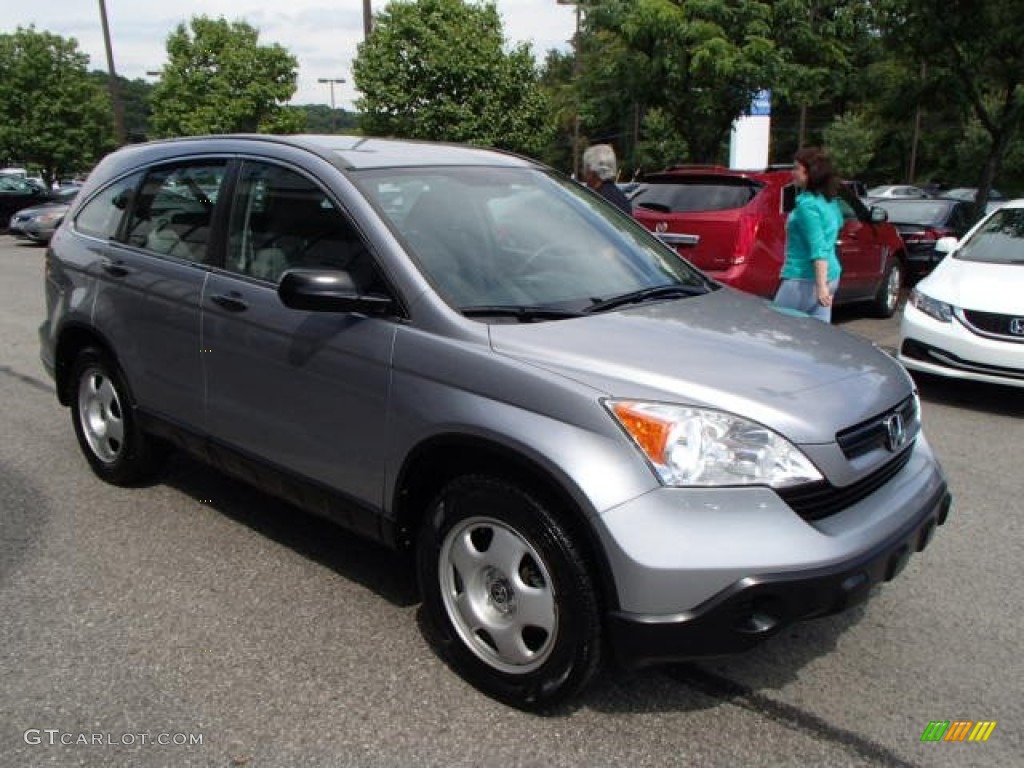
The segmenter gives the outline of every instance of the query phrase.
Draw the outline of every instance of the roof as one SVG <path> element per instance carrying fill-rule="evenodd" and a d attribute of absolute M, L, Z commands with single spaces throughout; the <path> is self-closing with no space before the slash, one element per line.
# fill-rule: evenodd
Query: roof
<path fill-rule="evenodd" d="M 199 151 L 243 151 L 255 142 L 298 148 L 310 151 L 346 169 L 422 166 L 461 165 L 529 167 L 538 165 L 527 158 L 503 151 L 460 144 L 341 135 L 315 135 L 226 134 L 222 135 L 174 138 L 126 146 L 117 152 L 127 158 L 137 153 L 173 155 L 185 147 L 190 154 Z"/>

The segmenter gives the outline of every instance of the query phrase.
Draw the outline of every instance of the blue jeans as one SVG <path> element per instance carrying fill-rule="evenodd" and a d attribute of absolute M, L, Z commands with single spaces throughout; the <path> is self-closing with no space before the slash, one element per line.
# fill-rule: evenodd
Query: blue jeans
<path fill-rule="evenodd" d="M 827 323 L 831 323 L 831 307 L 824 307 L 818 301 L 815 281 L 804 279 L 783 279 L 773 301 L 775 305 L 796 310 Z M 834 297 L 838 286 L 838 279 L 829 282 L 829 291 Z"/>

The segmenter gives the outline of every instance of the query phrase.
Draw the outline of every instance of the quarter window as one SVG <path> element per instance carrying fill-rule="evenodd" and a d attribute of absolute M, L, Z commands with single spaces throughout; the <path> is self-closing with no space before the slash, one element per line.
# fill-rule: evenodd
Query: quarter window
<path fill-rule="evenodd" d="M 75 227 L 78 232 L 90 236 L 103 239 L 112 239 L 116 237 L 122 219 L 130 203 L 141 178 L 141 174 L 133 174 L 114 183 L 103 190 L 82 207 L 75 220 Z"/>

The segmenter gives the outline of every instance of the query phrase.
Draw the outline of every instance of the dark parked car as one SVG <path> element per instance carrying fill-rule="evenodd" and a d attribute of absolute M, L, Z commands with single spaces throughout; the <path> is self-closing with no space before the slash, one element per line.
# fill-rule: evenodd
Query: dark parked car
<path fill-rule="evenodd" d="M 886 211 L 889 221 L 897 228 L 906 246 L 906 260 L 909 278 L 918 279 L 928 273 L 945 255 L 935 250 L 935 243 L 943 237 L 953 236 L 960 239 L 975 221 L 971 216 L 973 203 L 952 199 L 935 198 L 926 200 L 900 199 L 877 200 L 874 204 Z"/>
<path fill-rule="evenodd" d="M 0 176 L 0 227 L 7 227 L 10 217 L 17 211 L 52 199 L 52 194 L 42 187 L 21 177 L 10 175 L 8 176 Z"/>
<path fill-rule="evenodd" d="M 973 203 L 977 196 L 978 188 L 972 187 L 960 187 L 942 191 L 940 196 Z M 1002 205 L 1008 199 L 998 190 L 994 189 L 990 189 L 984 213 L 986 214 L 991 212 Z"/>
<path fill-rule="evenodd" d="M 796 199 L 790 170 L 743 171 L 716 166 L 680 166 L 646 177 L 642 188 L 632 199 L 634 216 L 690 262 L 719 281 L 743 291 L 764 297 L 773 297 L 778 288 L 784 257 L 786 216 Z M 843 269 L 836 304 L 868 303 L 873 313 L 887 317 L 895 312 L 903 285 L 905 250 L 896 228 L 886 222 L 884 212 L 867 208 L 848 188 L 842 188 L 840 201 L 845 221 L 839 238 L 839 254 Z"/>
<path fill-rule="evenodd" d="M 629 666 L 747 650 L 795 621 L 837 612 L 866 599 L 876 584 L 893 579 L 946 519 L 951 502 L 944 475 L 922 431 L 918 399 L 910 375 L 884 351 L 818 321 L 788 314 L 710 280 L 602 197 L 534 161 L 478 148 L 344 136 L 220 136 L 133 145 L 107 156 L 93 172 L 47 250 L 41 353 L 86 459 L 99 478 L 120 485 L 154 476 L 170 445 L 186 450 L 216 467 L 410 555 L 417 571 L 428 633 L 450 664 L 485 692 L 521 707 L 543 707 L 580 691 L 608 657 Z"/>
<path fill-rule="evenodd" d="M 48 242 L 70 208 L 70 203 L 78 193 L 78 187 L 68 187 L 52 193 L 50 200 L 35 206 L 17 211 L 10 219 L 8 230 L 10 234 L 18 238 L 44 244 Z"/>

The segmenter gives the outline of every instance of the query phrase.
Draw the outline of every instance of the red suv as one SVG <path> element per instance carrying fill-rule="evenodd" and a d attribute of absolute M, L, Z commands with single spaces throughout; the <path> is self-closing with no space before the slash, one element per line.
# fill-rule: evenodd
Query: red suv
<path fill-rule="evenodd" d="M 766 297 L 775 295 L 784 258 L 785 220 L 796 199 L 790 170 L 743 171 L 717 166 L 678 166 L 648 176 L 632 200 L 635 217 L 687 260 L 715 279 L 743 291 Z M 835 303 L 870 302 L 876 315 L 890 317 L 898 305 L 906 270 L 905 248 L 899 234 L 882 209 L 869 209 L 844 187 L 839 201 L 846 219 L 838 240 L 843 271 Z"/>

